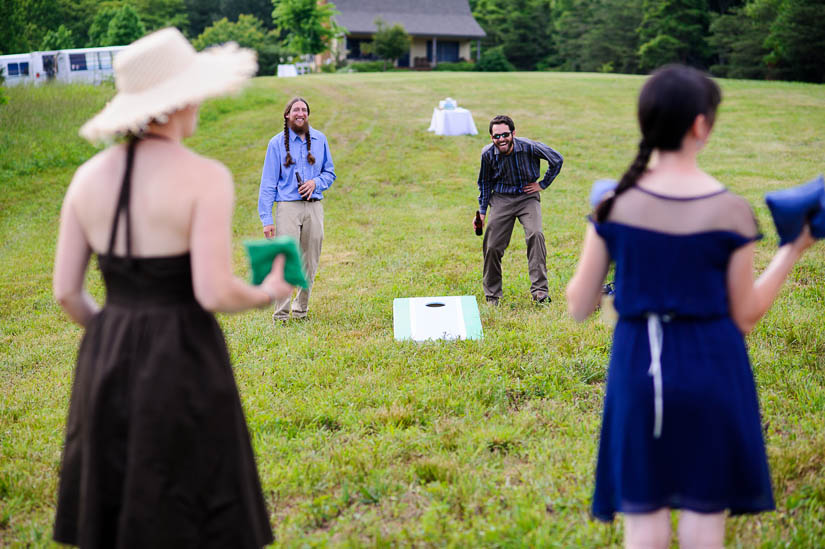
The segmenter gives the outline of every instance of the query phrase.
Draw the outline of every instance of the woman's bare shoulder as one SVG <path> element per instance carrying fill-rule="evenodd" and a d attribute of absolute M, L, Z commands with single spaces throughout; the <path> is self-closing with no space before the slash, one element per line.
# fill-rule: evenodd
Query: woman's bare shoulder
<path fill-rule="evenodd" d="M 220 161 L 200 154 L 190 149 L 185 149 L 186 153 L 186 169 L 193 181 L 200 185 L 213 185 L 223 187 L 227 185 L 232 185 L 232 176 L 230 170 Z"/>
<path fill-rule="evenodd" d="M 79 194 L 96 193 L 101 185 L 107 184 L 112 174 L 122 170 L 124 163 L 123 145 L 113 145 L 97 153 L 78 167 L 73 176 L 67 191 L 67 199 Z"/>

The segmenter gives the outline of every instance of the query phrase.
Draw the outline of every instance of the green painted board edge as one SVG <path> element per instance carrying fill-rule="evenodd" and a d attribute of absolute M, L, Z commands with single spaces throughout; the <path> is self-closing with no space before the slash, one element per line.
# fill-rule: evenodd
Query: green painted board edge
<path fill-rule="evenodd" d="M 478 305 L 475 296 L 461 296 L 461 303 L 465 326 L 466 335 L 466 339 L 483 339 L 483 332 Z"/>
<path fill-rule="evenodd" d="M 395 298 L 393 301 L 394 336 L 396 340 L 412 339 L 410 320 L 410 300 L 407 298 Z"/>

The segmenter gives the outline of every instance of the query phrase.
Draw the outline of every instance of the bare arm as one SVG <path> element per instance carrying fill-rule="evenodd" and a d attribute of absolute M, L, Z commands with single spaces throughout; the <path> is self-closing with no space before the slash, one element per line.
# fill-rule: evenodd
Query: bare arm
<path fill-rule="evenodd" d="M 569 314 L 578 321 L 583 321 L 595 310 L 600 301 L 603 283 L 608 271 L 610 260 L 608 251 L 605 242 L 597 233 L 593 225 L 589 224 L 586 231 L 582 252 L 575 274 L 568 283 L 566 291 Z"/>
<path fill-rule="evenodd" d="M 77 217 L 71 203 L 72 196 L 71 187 L 62 206 L 58 240 L 53 275 L 53 294 L 62 308 L 74 322 L 86 326 L 93 315 L 98 312 L 99 307 L 84 288 L 84 280 L 86 271 L 91 253 L 91 249 Z"/>
<path fill-rule="evenodd" d="M 754 283 L 753 277 L 754 243 L 742 247 L 732 255 L 727 272 L 727 282 L 730 314 L 735 323 L 743 333 L 748 333 L 768 310 L 774 301 L 782 285 L 796 262 L 804 252 L 815 241 L 811 236 L 809 227 L 806 225 L 799 237 L 793 242 L 780 247 L 768 266 Z"/>
<path fill-rule="evenodd" d="M 267 305 L 276 299 L 285 297 L 291 293 L 292 287 L 283 280 L 284 257 L 278 257 L 273 264 L 273 270 L 259 287 L 249 285 L 234 275 L 232 271 L 231 248 L 231 219 L 234 201 L 231 174 L 222 166 L 212 166 L 214 171 L 204 178 L 210 180 L 196 202 L 191 231 L 191 250 L 194 292 L 197 299 L 204 308 L 211 311 L 234 312 Z"/>

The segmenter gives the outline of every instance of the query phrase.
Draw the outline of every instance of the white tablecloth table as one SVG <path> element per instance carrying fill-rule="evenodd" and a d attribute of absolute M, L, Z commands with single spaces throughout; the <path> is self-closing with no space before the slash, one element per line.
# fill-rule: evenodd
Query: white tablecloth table
<path fill-rule="evenodd" d="M 434 108 L 430 126 L 428 131 L 433 132 L 437 135 L 474 135 L 478 134 L 471 112 L 466 109 L 458 107 L 454 109 L 444 109 Z"/>
<path fill-rule="evenodd" d="M 277 77 L 294 77 L 298 76 L 297 67 L 293 64 L 279 64 L 277 68 Z"/>

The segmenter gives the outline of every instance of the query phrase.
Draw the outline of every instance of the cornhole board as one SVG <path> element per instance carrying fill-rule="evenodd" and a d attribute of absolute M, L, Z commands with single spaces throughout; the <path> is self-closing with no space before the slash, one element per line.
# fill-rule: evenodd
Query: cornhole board
<path fill-rule="evenodd" d="M 478 305 L 475 296 L 438 296 L 429 297 L 396 298 L 393 302 L 394 324 L 394 336 L 396 340 L 404 340 L 425 341 L 430 340 L 481 339 L 483 335 Z"/>

